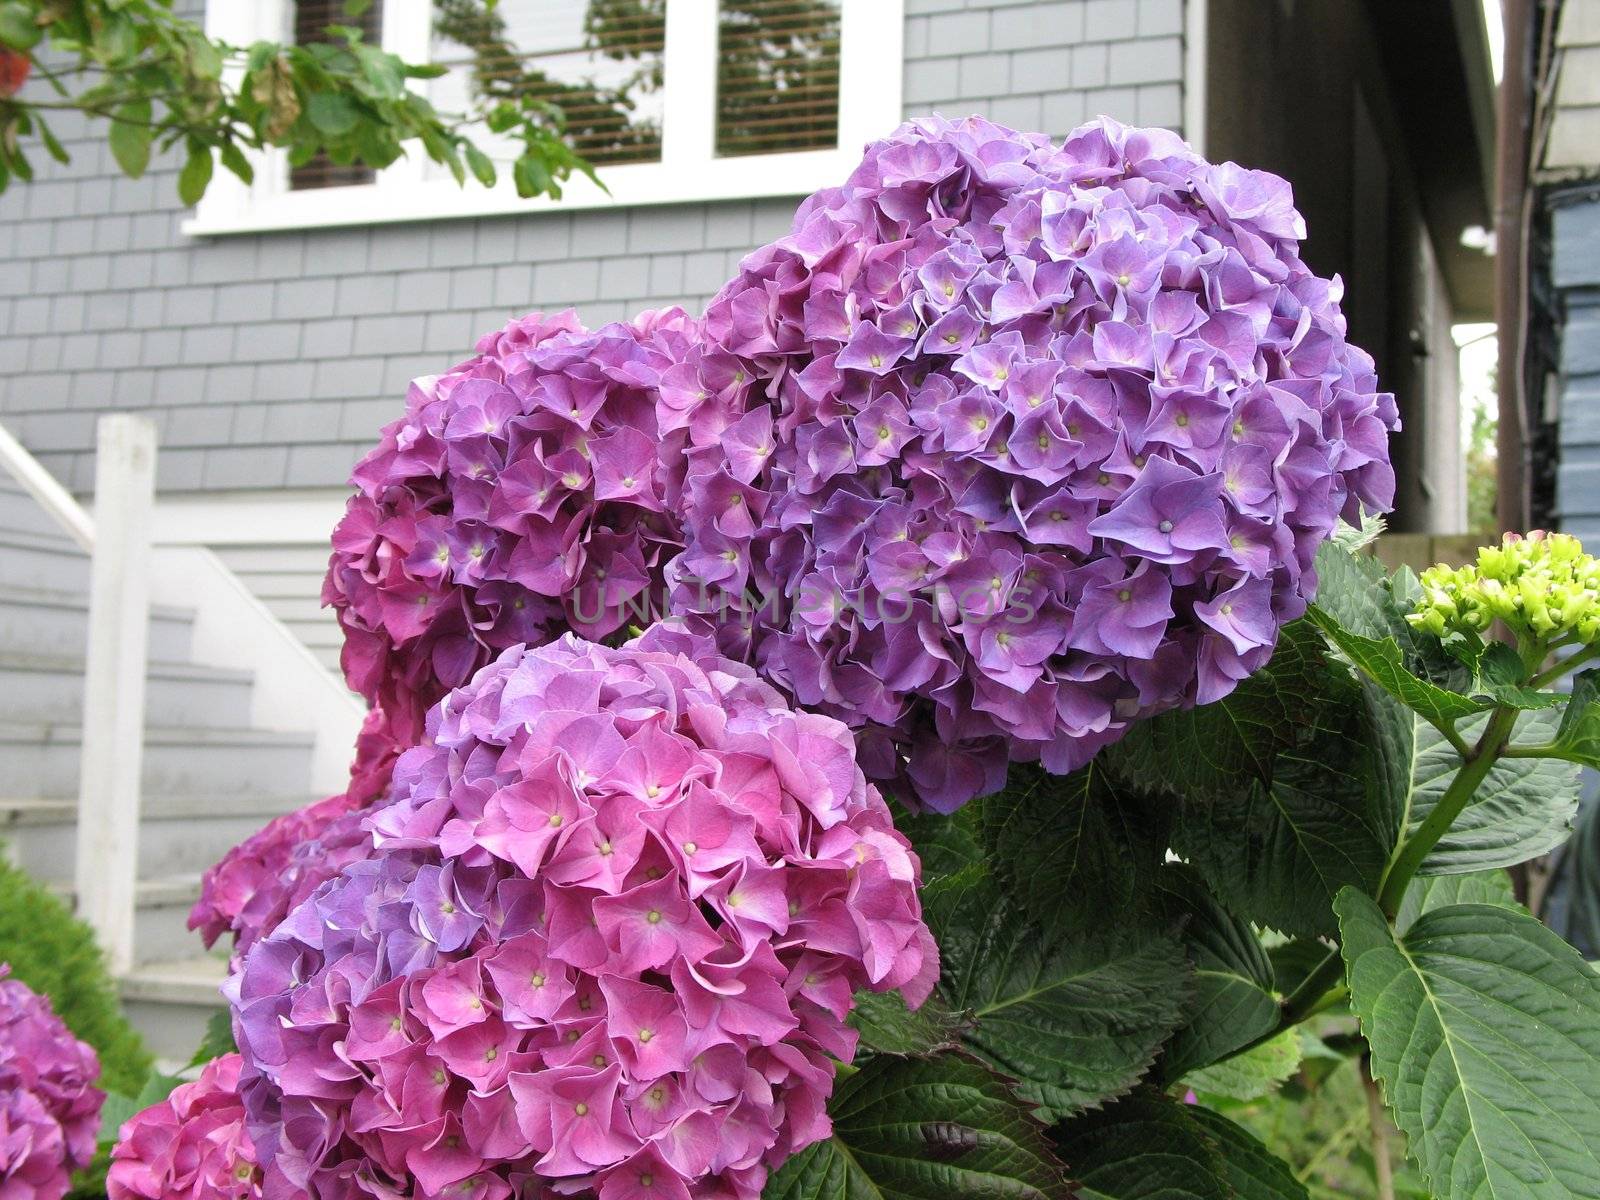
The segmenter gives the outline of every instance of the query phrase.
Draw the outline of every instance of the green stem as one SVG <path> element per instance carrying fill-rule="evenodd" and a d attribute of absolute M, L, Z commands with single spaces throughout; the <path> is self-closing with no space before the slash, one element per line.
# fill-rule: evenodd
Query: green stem
<path fill-rule="evenodd" d="M 1514 727 L 1517 715 L 1516 709 L 1497 707 L 1493 712 L 1481 738 L 1459 769 L 1442 797 L 1416 832 L 1405 841 L 1386 873 L 1378 899 L 1381 908 L 1391 922 L 1398 911 L 1407 887 L 1427 856 L 1460 815 L 1498 759 Z"/>
<path fill-rule="evenodd" d="M 1535 689 L 1541 688 L 1575 668 L 1600 656 L 1600 643 L 1596 643 L 1556 663 L 1545 671 L 1536 675 L 1529 680 L 1528 687 Z"/>

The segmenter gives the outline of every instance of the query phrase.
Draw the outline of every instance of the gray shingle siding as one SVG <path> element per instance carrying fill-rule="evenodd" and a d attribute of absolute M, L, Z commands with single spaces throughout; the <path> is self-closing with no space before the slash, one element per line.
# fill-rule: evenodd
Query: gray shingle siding
<path fill-rule="evenodd" d="M 530 215 L 196 239 L 182 235 L 173 160 L 161 160 L 138 182 L 121 177 L 104 143 L 103 129 L 55 122 L 75 161 L 69 169 L 39 163 L 40 180 L 0 195 L 0 419 L 75 491 L 90 489 L 95 415 L 111 408 L 149 410 L 157 419 L 162 445 L 159 486 L 167 491 L 339 486 L 384 421 L 399 413 L 408 379 L 443 368 L 467 352 L 477 335 L 524 311 L 575 306 L 590 326 L 667 303 L 699 307 L 751 248 L 784 232 L 795 203 L 786 199 Z M 1059 136 L 1097 112 L 1142 124 L 1181 124 L 1184 0 L 906 0 L 905 111 L 982 115 Z"/>
<path fill-rule="evenodd" d="M 1557 507 L 1562 527 L 1593 544 L 1600 543 L 1600 201 L 1590 199 L 1556 209 L 1553 215 L 1552 283 L 1562 292 L 1567 318 L 1561 337 L 1558 410 L 1559 416 L 1560 461 L 1557 474 Z"/>

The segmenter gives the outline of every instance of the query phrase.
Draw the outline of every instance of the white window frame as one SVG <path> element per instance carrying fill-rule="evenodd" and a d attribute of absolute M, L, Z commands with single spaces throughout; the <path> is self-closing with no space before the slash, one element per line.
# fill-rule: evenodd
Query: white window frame
<path fill-rule="evenodd" d="M 833 149 L 725 157 L 715 155 L 717 0 L 667 0 L 662 93 L 662 140 L 660 161 L 597 168 L 610 194 L 577 174 L 565 183 L 562 200 L 518 198 L 505 163 L 495 188 L 424 175 L 425 155 L 416 144 L 372 183 L 290 191 L 287 155 L 277 149 L 253 155 L 255 182 L 248 186 L 221 169 L 183 232 L 198 236 L 553 211 L 800 195 L 845 180 L 865 143 L 888 134 L 902 119 L 904 0 L 841 0 L 839 146 Z M 209 35 L 243 46 L 260 39 L 286 41 L 291 37 L 292 0 L 208 0 L 206 26 Z M 383 46 L 411 62 L 428 61 L 431 39 L 431 0 L 385 0 Z"/>

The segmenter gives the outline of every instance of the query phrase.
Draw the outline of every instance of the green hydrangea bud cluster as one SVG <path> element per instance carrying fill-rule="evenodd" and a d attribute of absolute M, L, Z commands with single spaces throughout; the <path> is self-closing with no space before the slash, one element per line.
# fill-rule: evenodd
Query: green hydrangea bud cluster
<path fill-rule="evenodd" d="M 1535 531 L 1525 536 L 1507 533 L 1500 545 L 1480 548 L 1476 564 L 1459 568 L 1436 564 L 1421 575 L 1423 599 L 1407 619 L 1415 627 L 1442 637 L 1449 632 L 1483 633 L 1498 619 L 1519 637 L 1548 646 L 1573 641 L 1590 645 L 1600 636 L 1600 562 L 1584 551 L 1581 542 L 1573 536 Z"/>

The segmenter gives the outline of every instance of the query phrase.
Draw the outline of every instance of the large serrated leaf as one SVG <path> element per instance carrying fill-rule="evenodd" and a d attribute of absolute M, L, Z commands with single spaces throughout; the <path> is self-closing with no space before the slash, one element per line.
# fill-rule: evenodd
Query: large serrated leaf
<path fill-rule="evenodd" d="M 1569 835 L 1578 800 L 1579 769 L 1574 763 L 1542 758 L 1503 758 L 1498 761 L 1455 822 L 1425 859 L 1419 871 L 1425 874 L 1455 874 L 1516 865 L 1561 846 Z M 1462 763 L 1459 754 L 1426 721 L 1413 721 L 1414 739 L 1412 789 L 1403 806 L 1408 831 L 1413 831 L 1430 815 Z M 1512 740 L 1519 742 L 1539 742 L 1548 739 L 1557 719 L 1553 712 L 1526 712 L 1519 715 Z M 1469 744 L 1477 739 L 1486 718 L 1481 716 L 1461 723 L 1458 731 Z"/>
<path fill-rule="evenodd" d="M 951 1055 L 919 1060 L 876 1059 L 839 1083 L 828 1108 L 833 1122 L 833 1136 L 792 1156 L 768 1180 L 762 1200 L 1067 1200 L 1072 1194 L 1040 1124 L 1010 1094 L 1003 1081 L 977 1062 Z"/>
<path fill-rule="evenodd" d="M 1446 875 L 1416 876 L 1409 884 L 1395 919 L 1396 931 L 1403 933 L 1421 916 L 1436 909 L 1464 903 L 1491 904 L 1514 908 L 1518 907 L 1509 875 L 1503 870 L 1495 869 L 1486 871 Z"/>
<path fill-rule="evenodd" d="M 1573 678 L 1570 701 L 1553 739 L 1552 753 L 1571 761 L 1592 767 L 1600 767 L 1600 670 L 1584 671 Z"/>
<path fill-rule="evenodd" d="M 1168 839 L 1164 820 L 1138 797 L 1114 785 L 1103 766 L 1095 762 L 1067 776 L 1053 776 L 1030 764 L 1013 767 L 1007 788 L 981 802 L 981 831 L 992 870 L 1030 919 L 1049 927 L 1082 911 L 1062 898 L 1085 892 L 1098 901 L 1090 919 L 1098 921 L 1106 906 L 1120 911 L 1133 904 L 1141 888 L 1149 888 L 1162 864 Z"/>
<path fill-rule="evenodd" d="M 1373 809 L 1370 784 L 1372 750 L 1364 721 L 1353 703 L 1350 711 L 1334 710 L 1321 715 L 1334 725 L 1313 731 L 1302 747 L 1280 754 L 1272 786 L 1255 785 L 1232 797 L 1208 803 L 1185 803 L 1173 835 L 1173 849 L 1194 866 L 1220 901 L 1239 916 L 1265 927 L 1308 938 L 1333 934 L 1335 926 L 1331 902 L 1344 885 L 1375 892 L 1393 844 Z"/>
<path fill-rule="evenodd" d="M 984 801 L 974 801 L 953 814 L 922 813 L 910 814 L 897 804 L 893 810 L 895 827 L 910 839 L 921 860 L 924 884 L 957 873 L 969 865 L 983 861 L 984 855 L 979 828 Z"/>
<path fill-rule="evenodd" d="M 1101 759 L 1119 781 L 1144 790 L 1201 799 L 1231 796 L 1254 782 L 1270 783 L 1277 753 L 1294 745 L 1319 706 L 1348 691 L 1342 668 L 1330 668 L 1321 636 L 1308 622 L 1298 621 L 1284 627 L 1269 665 L 1246 679 L 1227 698 L 1197 708 L 1173 711 L 1136 724 L 1122 740 L 1102 752 Z"/>
<path fill-rule="evenodd" d="M 1250 1101 L 1272 1093 L 1298 1069 L 1302 1056 L 1302 1046 L 1296 1029 L 1285 1030 L 1250 1050 L 1188 1074 L 1182 1079 L 1186 1085 L 1204 1095 L 1218 1096 L 1237 1101 Z"/>
<path fill-rule="evenodd" d="M 1571 947 L 1526 913 L 1498 905 L 1460 904 L 1425 912 L 1402 936 L 1391 930 L 1378 907 L 1367 897 L 1348 889 L 1337 902 L 1350 993 L 1371 1050 L 1372 1070 L 1435 1195 L 1445 1200 L 1591 1200 L 1600 1199 L 1600 979 Z"/>
<path fill-rule="evenodd" d="M 1401 646 L 1395 637 L 1369 638 L 1346 629 L 1330 613 L 1313 604 L 1308 614 L 1334 645 L 1366 676 L 1409 708 L 1435 723 L 1445 724 L 1486 710 L 1491 704 L 1441 687 L 1413 673 L 1406 664 Z"/>
<path fill-rule="evenodd" d="M 1026 920 L 1018 905 L 995 883 L 976 870 L 945 880 L 924 893 L 925 912 L 942 951 L 940 993 L 949 1007 L 972 1017 L 962 1039 L 967 1048 L 1017 1082 L 1017 1091 L 1049 1114 L 1063 1115 L 1127 1092 L 1141 1077 L 1181 1018 L 1190 985 L 1190 967 L 1177 936 L 1162 917 L 1132 909 L 1110 918 L 1093 894 L 1064 895 L 1062 904 L 1083 906 L 1102 915 L 1097 925 L 1081 919 L 1060 922 L 1049 932 Z"/>
<path fill-rule="evenodd" d="M 1202 1106 L 1190 1106 L 1189 1114 L 1215 1141 L 1223 1158 L 1227 1180 L 1233 1187 L 1237 1200 L 1309 1200 L 1306 1188 L 1295 1176 L 1288 1164 L 1274 1155 L 1250 1133 L 1217 1112 Z"/>
<path fill-rule="evenodd" d="M 1058 1131 L 1058 1143 L 1085 1200 L 1306 1200 L 1308 1194 L 1289 1169 L 1245 1130 L 1211 1110 L 1152 1095 L 1139 1095 L 1073 1121 Z"/>
<path fill-rule="evenodd" d="M 901 1056 L 922 1056 L 956 1047 L 965 1022 L 961 1015 L 953 1013 L 936 997 L 932 997 L 916 1010 L 909 1010 L 899 991 L 878 993 L 859 989 L 854 996 L 854 1007 L 847 1022 L 860 1033 L 861 1046 L 870 1051 Z"/>
<path fill-rule="evenodd" d="M 1170 901 L 1168 909 L 1184 919 L 1183 940 L 1196 970 L 1194 996 L 1183 1023 L 1164 1052 L 1163 1067 L 1170 1078 L 1211 1064 L 1270 1031 L 1278 1021 L 1279 1007 L 1273 992 L 1274 970 L 1265 950 L 1248 924 L 1223 908 L 1188 868 L 1176 864 L 1163 871 L 1160 886 Z"/>

